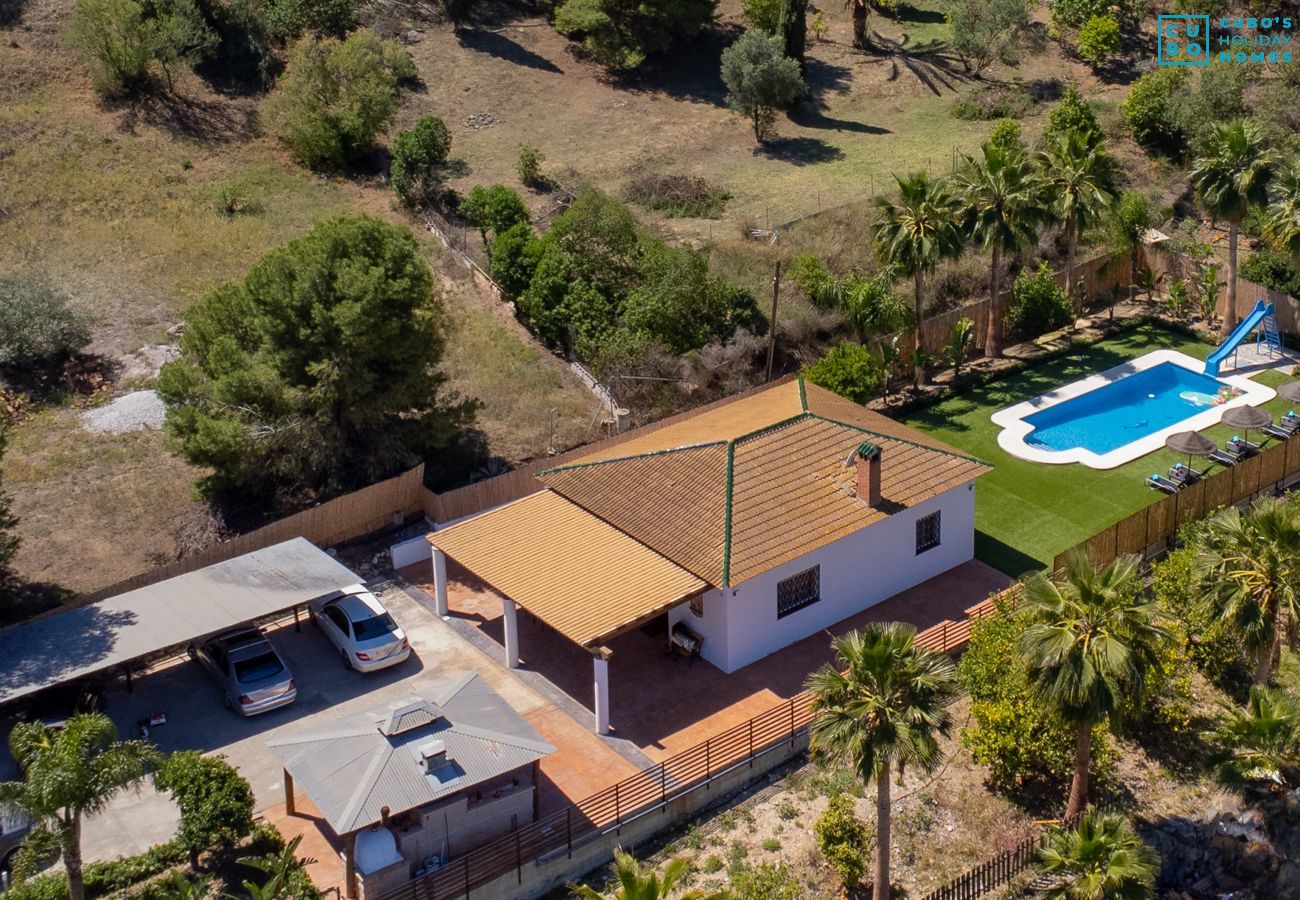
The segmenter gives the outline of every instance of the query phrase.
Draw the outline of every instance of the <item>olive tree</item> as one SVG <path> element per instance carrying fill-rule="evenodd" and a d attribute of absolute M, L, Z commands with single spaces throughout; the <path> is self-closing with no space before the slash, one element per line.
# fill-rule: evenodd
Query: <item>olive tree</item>
<path fill-rule="evenodd" d="M 761 144 L 773 134 L 775 110 L 788 107 L 805 89 L 798 62 L 783 56 L 783 39 L 750 29 L 721 54 L 721 77 L 728 90 L 727 102 L 732 109 L 750 120 L 756 141 Z"/>

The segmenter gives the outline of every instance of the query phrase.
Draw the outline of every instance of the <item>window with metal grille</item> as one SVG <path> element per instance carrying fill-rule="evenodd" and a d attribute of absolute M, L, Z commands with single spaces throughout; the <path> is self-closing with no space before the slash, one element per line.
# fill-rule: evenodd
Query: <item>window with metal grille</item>
<path fill-rule="evenodd" d="M 936 511 L 917 520 L 916 527 L 916 554 L 920 554 L 941 544 L 940 512 Z"/>
<path fill-rule="evenodd" d="M 820 599 L 820 566 L 816 566 L 780 581 L 777 587 L 777 617 L 781 618 L 797 610 L 816 602 Z"/>

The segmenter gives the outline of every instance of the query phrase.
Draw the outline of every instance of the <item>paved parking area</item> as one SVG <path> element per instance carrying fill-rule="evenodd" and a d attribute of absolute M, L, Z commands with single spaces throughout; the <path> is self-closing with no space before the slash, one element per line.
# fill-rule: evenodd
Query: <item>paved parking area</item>
<path fill-rule="evenodd" d="M 468 671 L 476 671 L 558 750 L 542 762 L 541 810 L 543 814 L 586 796 L 603 784 L 632 774 L 637 768 L 498 663 L 471 645 L 423 604 L 423 599 L 391 583 L 376 587 L 382 601 L 408 635 L 414 653 L 402 665 L 364 675 L 345 668 L 333 646 L 304 615 L 298 631 L 290 618 L 267 634 L 294 674 L 299 696 L 292 705 L 245 719 L 224 708 L 219 690 L 199 665 L 182 656 L 135 678 L 131 694 L 120 682 L 109 691 L 107 709 L 123 737 L 139 736 L 139 722 L 152 713 L 165 713 L 167 724 L 152 729 L 148 738 L 164 751 L 191 749 L 224 754 L 254 787 L 257 811 L 291 833 L 315 829 L 309 806 L 293 823 L 285 823 L 283 772 L 265 744 L 288 731 L 326 723 L 332 716 L 381 707 Z M 177 812 L 169 799 L 148 786 L 121 794 L 104 813 L 87 822 L 84 838 L 87 859 L 108 859 L 139 852 L 174 835 Z M 338 857 L 327 858 L 335 836 L 324 832 L 304 840 L 304 849 L 320 859 L 320 870 L 312 872 L 321 887 L 329 887 Z M 17 777 L 16 767 L 6 754 L 0 764 L 0 778 Z M 591 778 L 598 777 L 602 784 L 592 788 Z"/>

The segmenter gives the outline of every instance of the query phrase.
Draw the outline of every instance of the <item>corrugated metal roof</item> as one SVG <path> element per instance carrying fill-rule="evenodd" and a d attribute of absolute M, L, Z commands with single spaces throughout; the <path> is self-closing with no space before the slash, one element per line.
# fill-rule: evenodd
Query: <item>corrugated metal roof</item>
<path fill-rule="evenodd" d="M 380 822 L 385 806 L 392 816 L 470 789 L 534 762 L 556 750 L 476 674 L 470 673 L 429 693 L 422 703 L 440 715 L 427 717 L 424 723 L 390 735 L 384 733 L 395 709 L 374 710 L 346 719 L 327 730 L 311 731 L 309 727 L 298 734 L 271 742 L 267 745 L 293 777 L 296 788 L 305 792 L 338 834 L 345 834 Z M 447 759 L 426 773 L 420 749 L 427 747 L 439 741 Z M 409 719 L 422 698 L 399 702 L 400 718 Z M 325 713 L 313 717 L 308 723 L 332 715 Z"/>
<path fill-rule="evenodd" d="M 546 489 L 430 535 L 429 542 L 571 640 L 583 646 L 593 646 L 707 588 L 706 582 L 556 493 Z"/>
<path fill-rule="evenodd" d="M 359 582 L 359 577 L 305 539 L 300 537 L 104 600 L 0 631 L 0 704 L 67 680 L 95 673 L 245 622 L 269 616 Z"/>
<path fill-rule="evenodd" d="M 797 379 L 700 414 L 698 418 L 647 433 L 581 461 L 538 473 L 538 477 L 561 495 L 715 586 L 737 584 L 885 518 L 892 511 L 910 507 L 981 475 L 990 467 L 902 424 L 868 410 L 829 391 Z M 853 494 L 855 474 L 843 461 L 867 437 L 882 448 L 882 509 L 872 508 Z M 705 441 L 690 448 L 674 442 L 691 438 Z"/>

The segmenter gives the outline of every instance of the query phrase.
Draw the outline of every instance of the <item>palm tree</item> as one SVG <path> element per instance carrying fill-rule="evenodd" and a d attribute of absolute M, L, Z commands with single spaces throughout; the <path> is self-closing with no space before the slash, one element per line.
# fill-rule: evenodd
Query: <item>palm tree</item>
<path fill-rule="evenodd" d="M 85 900 L 81 850 L 81 829 L 84 816 L 100 811 L 118 791 L 145 776 L 159 760 L 159 754 L 151 745 L 140 741 L 118 741 L 115 725 L 103 714 L 77 714 L 61 728 L 51 728 L 39 722 L 23 722 L 14 726 L 9 739 L 10 752 L 22 771 L 24 781 L 0 783 L 0 803 L 12 803 L 57 837 L 68 879 L 69 900 Z"/>
<path fill-rule="evenodd" d="M 1198 542 L 1198 563 L 1205 597 L 1216 610 L 1219 617 L 1232 623 L 1248 649 L 1255 654 L 1255 684 L 1268 685 L 1289 623 L 1300 622 L 1300 514 L 1293 504 L 1265 495 L 1254 502 L 1244 514 L 1232 506 L 1213 517 Z"/>
<path fill-rule="evenodd" d="M 1159 868 L 1159 856 L 1134 832 L 1125 817 L 1088 810 L 1073 828 L 1053 828 L 1038 856 L 1044 871 L 1063 880 L 1045 895 L 1051 900 L 1143 900 L 1153 896 L 1155 878 Z"/>
<path fill-rule="evenodd" d="M 923 277 L 934 270 L 939 260 L 958 256 L 963 245 L 958 223 L 957 207 L 951 194 L 942 183 L 932 180 L 924 173 L 919 172 L 905 179 L 896 178 L 900 194 L 896 203 L 881 197 L 876 202 L 881 214 L 874 231 L 877 254 L 883 264 L 896 267 L 899 273 L 912 276 L 914 280 L 914 309 L 917 346 L 921 345 L 922 325 L 924 321 Z M 925 377 L 922 368 L 914 373 L 918 382 Z"/>
<path fill-rule="evenodd" d="M 900 623 L 872 624 L 862 631 L 853 631 L 834 640 L 835 662 L 810 675 L 806 687 L 813 696 L 814 715 L 810 745 L 815 758 L 849 764 L 865 784 L 874 781 L 877 789 L 877 838 L 873 900 L 888 900 L 890 893 L 890 777 L 896 772 L 900 778 L 906 766 L 914 766 L 925 772 L 933 771 L 940 762 L 939 736 L 948 734 L 951 723 L 948 707 L 959 692 L 951 659 L 916 647 L 914 627 Z"/>
<path fill-rule="evenodd" d="M 1133 304 L 1139 280 L 1138 259 L 1147 232 L 1154 225 L 1154 218 L 1145 195 L 1135 191 L 1125 191 L 1115 206 L 1109 222 L 1110 241 L 1111 249 L 1116 256 L 1128 258 L 1130 265 L 1129 288 L 1129 303 Z M 1110 302 L 1109 319 L 1114 320 L 1114 303 Z"/>
<path fill-rule="evenodd" d="M 645 867 L 633 856 L 619 848 L 614 853 L 613 875 L 619 886 L 612 895 L 601 894 L 588 886 L 569 884 L 571 896 L 585 900 L 603 900 L 607 896 L 617 900 L 663 900 L 674 896 L 679 900 L 734 900 L 735 896 L 731 891 L 725 890 L 707 894 L 701 891 L 691 891 L 674 895 L 675 888 L 690 872 L 690 861 L 684 857 L 675 859 L 668 863 L 661 875 Z"/>
<path fill-rule="evenodd" d="M 1273 200 L 1264 224 L 1265 235 L 1278 249 L 1288 253 L 1300 263 L 1300 160 L 1294 165 L 1277 176 L 1272 193 Z"/>
<path fill-rule="evenodd" d="M 1221 749 L 1213 759 L 1220 780 L 1232 787 L 1264 784 L 1275 790 L 1288 790 L 1300 783 L 1300 702 L 1280 690 L 1270 690 L 1257 685 L 1252 687 L 1245 710 L 1226 703 L 1212 730 L 1204 735 Z"/>
<path fill-rule="evenodd" d="M 1237 326 L 1237 251 L 1240 226 L 1251 207 L 1263 207 L 1268 201 L 1269 184 L 1277 168 L 1278 157 L 1265 143 L 1262 133 L 1253 122 L 1239 119 L 1225 124 L 1216 124 L 1200 155 L 1194 162 L 1190 174 L 1202 203 L 1214 219 L 1227 221 L 1229 226 L 1228 264 L 1229 270 L 1227 307 L 1224 318 L 1223 333 L 1228 334 Z"/>
<path fill-rule="evenodd" d="M 1076 727 L 1074 770 L 1065 815 L 1071 821 L 1086 808 L 1094 727 L 1114 717 L 1126 700 L 1141 694 L 1147 672 L 1153 667 L 1161 644 L 1170 638 L 1155 604 L 1142 598 L 1137 556 L 1122 556 L 1103 566 L 1095 566 L 1085 554 L 1076 551 L 1067 557 L 1066 566 L 1053 581 L 1040 571 L 1025 578 L 1024 599 L 1030 625 L 1021 635 L 1019 649 L 1027 664 L 1031 685 L 1038 697 Z"/>
<path fill-rule="evenodd" d="M 301 834 L 277 849 L 259 857 L 243 857 L 237 861 L 242 865 L 260 871 L 267 877 L 259 884 L 249 880 L 242 881 L 242 887 L 251 900 L 285 900 L 297 895 L 295 880 L 306 876 L 302 866 L 310 860 L 298 857 L 297 852 L 302 840 Z"/>
<path fill-rule="evenodd" d="M 1075 253 L 1079 234 L 1086 228 L 1096 223 L 1115 198 L 1114 183 L 1114 168 L 1110 157 L 1099 144 L 1091 142 L 1088 136 L 1072 131 L 1059 134 L 1054 144 L 1035 155 L 1046 189 L 1055 199 L 1051 212 L 1056 221 L 1062 224 L 1066 240 L 1066 294 L 1073 301 L 1075 296 L 1073 283 Z"/>
<path fill-rule="evenodd" d="M 870 43 L 868 34 L 869 12 L 869 5 L 868 0 L 845 0 L 845 5 L 851 8 L 852 12 L 853 34 L 853 47 L 860 49 L 868 49 Z"/>
<path fill-rule="evenodd" d="M 1037 241 L 1036 227 L 1048 219 L 1048 208 L 1040 179 L 1027 154 L 985 143 L 979 160 L 966 156 L 964 167 L 956 174 L 956 188 L 964 206 L 965 234 L 982 248 L 992 250 L 986 353 L 991 356 L 1000 355 L 1002 325 L 1000 279 L 1003 252 L 1018 253 Z"/>

